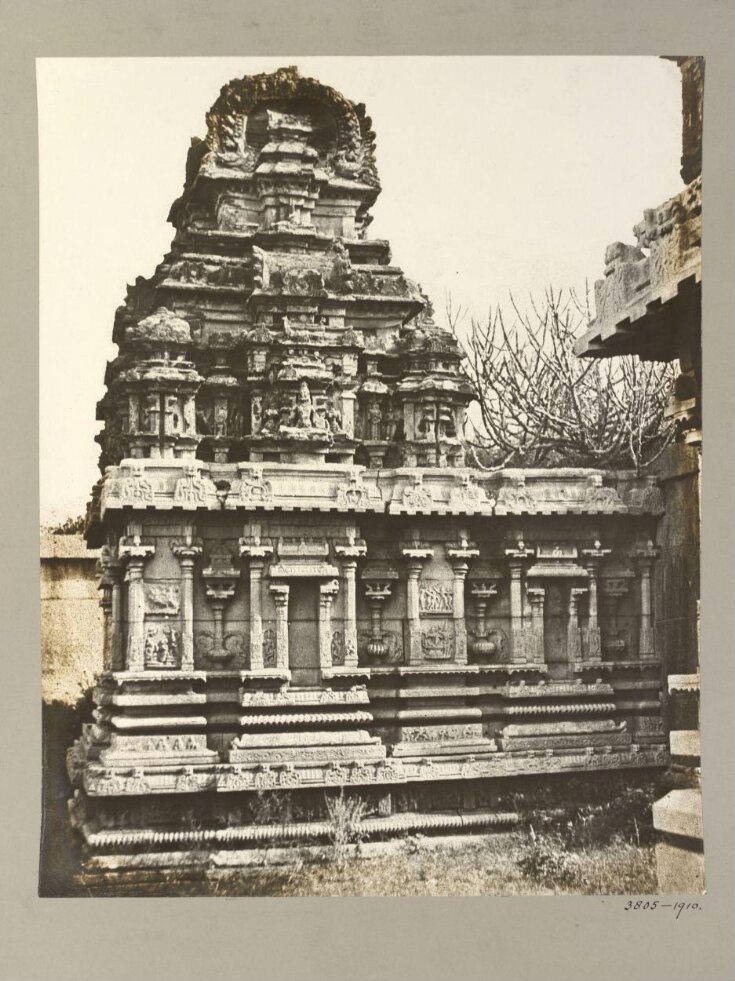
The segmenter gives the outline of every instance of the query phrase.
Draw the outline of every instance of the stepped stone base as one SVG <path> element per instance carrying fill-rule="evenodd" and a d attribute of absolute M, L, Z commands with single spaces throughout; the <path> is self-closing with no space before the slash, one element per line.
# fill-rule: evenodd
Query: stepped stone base
<path fill-rule="evenodd" d="M 328 763 L 334 760 L 342 762 L 356 760 L 376 762 L 385 759 L 386 751 L 379 739 L 371 739 L 363 743 L 359 742 L 317 745 L 302 744 L 298 746 L 240 748 L 231 750 L 228 755 L 230 762 L 235 763 L 295 763 L 296 761 Z"/>
<path fill-rule="evenodd" d="M 421 758 L 439 756 L 459 756 L 464 757 L 482 755 L 497 752 L 497 746 L 489 740 L 456 739 L 451 742 L 442 743 L 437 741 L 405 742 L 396 744 L 391 751 L 391 757 L 412 758 Z"/>

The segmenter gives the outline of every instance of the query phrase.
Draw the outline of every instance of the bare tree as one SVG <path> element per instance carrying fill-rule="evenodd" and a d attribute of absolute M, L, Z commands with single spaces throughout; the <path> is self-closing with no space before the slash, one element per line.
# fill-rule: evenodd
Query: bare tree
<path fill-rule="evenodd" d="M 446 314 L 450 326 L 465 350 L 467 372 L 477 391 L 479 421 L 469 421 L 465 435 L 479 465 L 493 470 L 508 466 L 584 466 L 604 468 L 635 468 L 638 472 L 650 465 L 673 439 L 674 429 L 664 415 L 669 389 L 675 373 L 673 364 L 641 361 L 631 356 L 585 360 L 574 355 L 574 342 L 591 320 L 588 289 L 582 300 L 574 290 L 556 292 L 549 287 L 541 305 L 529 298 L 530 312 L 522 311 L 511 294 L 509 317 L 498 307 L 490 309 L 484 322 L 471 318 L 469 328 L 462 328 L 467 312 L 453 306 L 451 295 L 446 297 Z"/>

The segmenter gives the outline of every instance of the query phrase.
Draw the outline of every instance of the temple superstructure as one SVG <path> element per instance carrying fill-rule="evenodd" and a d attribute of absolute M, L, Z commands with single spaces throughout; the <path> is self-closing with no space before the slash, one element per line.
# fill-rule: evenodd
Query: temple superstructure
<path fill-rule="evenodd" d="M 107 367 L 105 396 L 99 404 L 102 477 L 93 493 L 86 536 L 99 549 L 107 670 L 96 691 L 95 717 L 69 755 L 73 817 L 93 852 L 117 854 L 231 847 L 257 838 L 252 806 L 256 792 L 279 788 L 291 792 L 296 823 L 306 834 L 329 788 L 344 787 L 368 800 L 376 830 L 498 823 L 501 777 L 660 767 L 667 762 L 651 598 L 663 497 L 654 478 L 584 469 L 482 471 L 467 465 L 462 438 L 464 415 L 473 396 L 455 337 L 434 322 L 429 298 L 392 261 L 388 243 L 366 237 L 378 191 L 374 133 L 364 107 L 290 68 L 229 83 L 207 115 L 208 133 L 189 150 L 184 190 L 168 216 L 176 231 L 170 252 L 150 279 L 138 279 L 117 311 L 113 336 L 120 353 Z"/>

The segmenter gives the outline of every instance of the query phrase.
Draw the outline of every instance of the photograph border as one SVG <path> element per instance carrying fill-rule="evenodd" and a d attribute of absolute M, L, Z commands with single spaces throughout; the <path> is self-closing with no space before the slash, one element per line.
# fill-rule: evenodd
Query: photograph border
<path fill-rule="evenodd" d="M 732 526 L 733 302 L 733 5 L 721 0 L 661 0 L 601 2 L 468 3 L 367 0 L 271 0 L 270 4 L 214 0 L 206 5 L 187 0 L 66 1 L 16 2 L 4 8 L 4 112 L 9 180 L 2 185 L 5 225 L 6 353 L 2 391 L 6 432 L 3 504 L 5 679 L 2 702 L 6 734 L 2 904 L 4 928 L 0 954 L 0 976 L 6 978 L 440 978 L 687 978 L 731 979 L 733 970 L 732 923 L 733 677 Z M 705 384 L 702 525 L 702 720 L 704 817 L 708 872 L 707 892 L 698 909 L 676 917 L 669 912 L 625 912 L 623 897 L 585 897 L 235 900 L 227 906 L 205 900 L 50 900 L 37 897 L 38 850 L 41 810 L 41 739 L 38 535 L 38 156 L 35 81 L 35 57 L 281 55 L 699 54 L 706 58 L 704 145 Z"/>

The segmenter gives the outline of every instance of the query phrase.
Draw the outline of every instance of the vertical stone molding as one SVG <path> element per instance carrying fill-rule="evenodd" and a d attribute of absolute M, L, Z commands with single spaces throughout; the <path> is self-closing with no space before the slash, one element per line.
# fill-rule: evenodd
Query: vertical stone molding
<path fill-rule="evenodd" d="M 467 664 L 467 633 L 465 611 L 465 583 L 471 560 L 479 557 L 480 552 L 474 543 L 470 542 L 466 534 L 462 533 L 458 543 L 447 546 L 446 551 L 453 570 L 453 612 L 455 643 L 455 662 L 462 664 Z"/>
<path fill-rule="evenodd" d="M 370 658 L 382 658 L 387 654 L 388 650 L 383 638 L 383 604 L 390 597 L 391 587 L 389 582 L 377 581 L 367 581 L 365 585 L 365 597 L 370 610 L 371 626 L 371 635 L 367 647 L 367 653 Z"/>
<path fill-rule="evenodd" d="M 496 653 L 496 644 L 487 638 L 487 630 L 486 617 L 489 600 L 497 595 L 498 587 L 494 583 L 486 581 L 477 581 L 472 584 L 470 590 L 473 599 L 475 627 L 475 637 L 470 646 L 472 654 L 479 658 L 487 658 Z"/>
<path fill-rule="evenodd" d="M 249 668 L 253 671 L 261 671 L 264 667 L 263 644 L 262 605 L 262 580 L 265 562 L 273 553 L 272 545 L 261 542 L 259 526 L 254 526 L 250 538 L 245 537 L 240 539 L 239 546 L 239 553 L 241 557 L 247 557 L 249 561 L 250 652 Z"/>
<path fill-rule="evenodd" d="M 543 664 L 545 660 L 544 617 L 544 603 L 546 590 L 541 587 L 527 586 L 526 591 L 531 609 L 531 648 L 532 660 L 537 664 Z"/>
<path fill-rule="evenodd" d="M 140 526 L 131 526 L 127 535 L 120 540 L 119 554 L 125 565 L 125 580 L 127 584 L 127 644 L 125 668 L 129 671 L 143 671 L 145 667 L 145 610 L 144 569 L 146 560 L 155 553 L 155 545 L 143 541 Z"/>
<path fill-rule="evenodd" d="M 414 664 L 422 661 L 420 621 L 419 583 L 424 563 L 433 556 L 433 550 L 420 542 L 416 541 L 401 545 L 401 554 L 406 562 L 407 574 L 407 590 L 406 617 L 408 664 Z"/>
<path fill-rule="evenodd" d="M 628 584 L 625 579 L 615 577 L 603 581 L 602 586 L 602 606 L 606 622 L 611 632 L 617 631 L 618 621 L 618 613 L 620 601 L 628 592 Z"/>
<path fill-rule="evenodd" d="M 354 536 L 350 536 L 348 544 L 335 546 L 335 554 L 342 559 L 342 573 L 344 592 L 344 646 L 345 654 L 344 663 L 346 667 L 356 667 L 358 662 L 357 647 L 356 590 L 356 582 L 357 560 L 367 554 L 367 548 L 364 542 L 356 540 Z"/>
<path fill-rule="evenodd" d="M 653 628 L 651 578 L 652 564 L 660 555 L 660 550 L 650 539 L 646 544 L 637 548 L 635 552 L 635 557 L 639 572 L 640 590 L 640 617 L 638 654 L 641 659 L 654 659 L 656 655 Z"/>
<path fill-rule="evenodd" d="M 214 661 L 223 661 L 232 657 L 234 652 L 228 649 L 225 643 L 224 628 L 224 609 L 227 603 L 234 595 L 237 582 L 239 578 L 239 570 L 233 565 L 231 556 L 225 547 L 214 546 L 210 555 L 209 564 L 202 572 L 202 577 L 205 582 L 205 591 L 211 605 L 213 616 L 213 624 L 211 644 L 207 644 L 206 657 Z"/>
<path fill-rule="evenodd" d="M 195 561 L 202 552 L 202 544 L 194 538 L 194 531 L 192 527 L 186 527 L 184 538 L 172 545 L 172 551 L 180 563 L 181 575 L 181 671 L 190 671 L 194 669 L 194 623 L 193 582 Z"/>
<path fill-rule="evenodd" d="M 339 591 L 339 581 L 334 579 L 320 584 L 319 591 L 319 659 L 321 670 L 332 668 L 332 656 L 331 647 L 332 643 L 331 616 L 332 603 Z"/>
<path fill-rule="evenodd" d="M 602 652 L 601 634 L 598 613 L 598 581 L 600 565 L 603 558 L 610 554 L 611 549 L 602 549 L 600 540 L 596 540 L 591 548 L 582 549 L 582 554 L 584 558 L 584 565 L 588 573 L 589 604 L 588 611 L 588 647 L 587 656 L 589 660 L 601 660 Z"/>
<path fill-rule="evenodd" d="M 110 567 L 112 562 L 110 546 L 103 546 L 97 565 L 96 570 L 100 576 L 98 589 L 101 593 L 99 603 L 103 613 L 103 667 L 106 672 L 112 670 L 112 644 L 113 640 L 112 611 L 113 600 L 112 599 L 114 578 L 110 573 Z"/>
<path fill-rule="evenodd" d="M 534 549 L 526 547 L 523 540 L 519 539 L 516 545 L 505 549 L 505 554 L 508 559 L 510 574 L 510 605 L 511 627 L 511 659 L 513 663 L 524 663 L 528 660 L 531 653 L 528 649 L 523 613 L 522 574 L 524 564 L 527 560 L 535 555 Z"/>
<path fill-rule="evenodd" d="M 276 621 L 275 627 L 276 631 L 276 669 L 280 671 L 287 671 L 289 662 L 289 641 L 288 606 L 290 589 L 288 583 L 270 583 L 269 588 L 275 605 Z"/>
<path fill-rule="evenodd" d="M 586 587 L 571 587 L 569 597 L 567 636 L 567 645 L 569 662 L 573 663 L 580 660 L 582 656 L 581 632 L 579 622 L 579 602 L 588 591 Z M 600 654 L 598 647 L 597 660 Z"/>
<path fill-rule="evenodd" d="M 121 670 L 124 662 L 123 651 L 123 640 L 124 626 L 122 620 L 122 586 L 124 569 L 119 559 L 115 559 L 110 562 L 107 572 L 111 580 L 111 604 L 110 613 L 111 629 L 110 648 L 111 670 L 116 671 Z"/>

